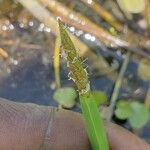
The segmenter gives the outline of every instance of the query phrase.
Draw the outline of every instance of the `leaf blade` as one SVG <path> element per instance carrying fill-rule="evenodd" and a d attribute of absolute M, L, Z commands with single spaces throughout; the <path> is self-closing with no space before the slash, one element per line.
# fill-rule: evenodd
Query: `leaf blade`
<path fill-rule="evenodd" d="M 93 150 L 109 150 L 109 145 L 108 143 L 106 134 L 104 125 L 99 113 L 95 100 L 94 100 L 92 95 L 90 94 L 91 95 L 87 97 L 83 96 L 80 96 L 80 104 L 81 102 L 82 111 L 84 115 L 85 123 L 88 135 L 92 145 Z"/>

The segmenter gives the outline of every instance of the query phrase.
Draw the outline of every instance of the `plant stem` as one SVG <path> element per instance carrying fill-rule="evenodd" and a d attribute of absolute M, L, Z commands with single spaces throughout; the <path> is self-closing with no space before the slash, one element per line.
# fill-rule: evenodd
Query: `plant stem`
<path fill-rule="evenodd" d="M 108 11 L 102 6 L 101 5 L 101 4 L 93 0 L 91 1 L 93 2 L 89 3 L 88 0 L 80 0 L 83 2 L 91 8 L 94 10 L 92 11 L 94 11 L 101 17 L 105 20 L 116 29 L 119 31 L 124 32 L 124 28 L 122 24 Z"/>
<path fill-rule="evenodd" d="M 123 78 L 127 67 L 128 65 L 130 53 L 128 52 L 125 58 L 119 74 L 118 77 L 117 81 L 116 81 L 112 96 L 111 96 L 109 109 L 109 113 L 107 119 L 107 121 L 111 121 L 111 119 L 113 115 L 114 107 L 115 109 L 116 101 L 117 101 L 120 90 L 122 83 Z"/>
<path fill-rule="evenodd" d="M 52 65 L 54 65 L 55 79 L 56 87 L 57 89 L 61 87 L 60 80 L 60 48 L 61 42 L 60 37 L 59 35 L 56 39 L 55 43 L 54 56 L 54 64 Z"/>
<path fill-rule="evenodd" d="M 147 92 L 147 95 L 145 100 L 145 104 L 149 109 L 150 107 L 150 87 Z"/>

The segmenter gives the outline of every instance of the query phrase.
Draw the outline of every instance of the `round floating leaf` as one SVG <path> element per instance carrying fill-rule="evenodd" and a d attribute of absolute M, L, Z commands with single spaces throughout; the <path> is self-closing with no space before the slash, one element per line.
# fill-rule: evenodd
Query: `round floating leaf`
<path fill-rule="evenodd" d="M 122 119 L 122 120 L 127 119 L 133 114 L 132 107 L 131 107 L 129 102 L 127 101 L 122 100 L 118 102 L 116 107 L 117 107 L 115 111 L 115 114 L 117 118 Z"/>
<path fill-rule="evenodd" d="M 132 13 L 142 13 L 140 12 L 144 11 L 146 4 L 146 0 L 117 0 L 118 3 L 121 9 L 127 12 Z"/>
<path fill-rule="evenodd" d="M 145 126 L 148 121 L 149 121 L 150 117 L 150 113 L 148 108 L 143 104 L 136 102 L 132 102 L 131 105 L 133 112 L 132 116 L 129 118 L 129 121 L 131 125 L 134 129 L 139 129 Z"/>
<path fill-rule="evenodd" d="M 76 101 L 75 100 L 77 96 L 75 89 L 70 87 L 63 87 L 65 88 L 61 88 L 55 91 L 54 96 L 53 96 L 56 101 L 61 105 L 66 108 L 71 108 L 75 105 Z"/>
<path fill-rule="evenodd" d="M 96 102 L 98 106 L 99 106 L 107 101 L 107 96 L 105 92 L 101 91 L 92 91 L 91 94 L 93 95 L 94 99 Z"/>

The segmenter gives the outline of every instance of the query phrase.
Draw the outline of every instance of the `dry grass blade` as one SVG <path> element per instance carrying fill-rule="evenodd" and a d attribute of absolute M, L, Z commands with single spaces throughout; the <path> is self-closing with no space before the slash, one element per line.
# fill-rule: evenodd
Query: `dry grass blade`
<path fill-rule="evenodd" d="M 0 48 L 0 56 L 5 59 L 8 59 L 9 57 L 8 53 L 4 50 L 5 49 Z"/>
<path fill-rule="evenodd" d="M 21 44 L 17 46 L 22 48 L 29 49 L 38 49 L 36 50 L 43 48 L 39 45 L 37 44 L 23 43 L 19 43 Z M 0 43 L 0 45 L 7 46 L 12 46 L 15 42 L 15 40 L 1 40 Z"/>
<path fill-rule="evenodd" d="M 39 0 L 42 4 L 47 6 L 56 16 L 60 16 L 67 24 L 74 26 L 77 28 L 82 29 L 82 30 L 90 33 L 94 35 L 104 42 L 106 44 L 109 46 L 113 46 L 112 45 L 116 46 L 125 47 L 129 47 L 130 45 L 129 43 L 118 38 L 113 36 L 106 31 L 99 25 L 97 25 L 91 21 L 87 18 L 83 16 L 82 15 L 75 12 L 70 9 L 62 4 L 54 0 L 49 1 L 47 0 Z"/>
<path fill-rule="evenodd" d="M 54 56 L 54 65 L 55 79 L 57 89 L 60 88 L 61 84 L 60 83 L 60 47 L 61 43 L 59 35 L 56 39 L 55 43 Z"/>
<path fill-rule="evenodd" d="M 125 58 L 119 74 L 115 84 L 115 86 L 110 100 L 109 113 L 107 119 L 109 121 L 111 121 L 115 106 L 116 106 L 116 102 L 118 98 L 120 90 L 122 84 L 123 78 L 129 62 L 130 53 L 128 52 Z"/>
<path fill-rule="evenodd" d="M 123 47 L 127 49 L 125 50 L 131 51 L 140 55 L 145 56 L 148 54 L 136 48 L 139 46 L 146 47 L 146 48 L 150 46 L 150 42 L 149 38 L 142 37 L 135 35 L 131 34 L 133 33 L 128 34 L 121 39 L 119 37 L 113 36 L 99 25 L 98 25 L 94 23 L 84 16 L 78 13 L 73 11 L 59 2 L 58 2 L 54 0 L 49 1 L 47 0 L 39 0 L 42 4 L 46 6 L 50 11 L 52 11 L 55 16 L 59 16 L 68 24 L 82 30 L 92 34 L 93 35 L 94 35 L 108 46 L 110 47 L 114 46 L 119 47 Z M 123 40 L 124 39 L 126 40 Z"/>
<path fill-rule="evenodd" d="M 145 14 L 147 22 L 149 33 L 150 31 L 150 0 L 147 0 L 146 14 Z"/>
<path fill-rule="evenodd" d="M 90 2 L 87 0 L 80 0 L 83 2 L 93 9 L 98 14 L 111 25 L 116 29 L 119 31 L 124 32 L 124 28 L 122 24 L 112 15 L 104 8 L 98 3 L 97 2 L 93 0 Z"/>
<path fill-rule="evenodd" d="M 28 1 L 22 0 L 16 0 L 20 3 L 26 8 L 28 9 L 28 10 L 31 14 L 42 22 L 46 24 L 45 25 L 51 28 L 52 30 L 53 31 L 55 32 L 53 33 L 58 35 L 58 28 L 56 20 L 52 17 L 51 18 L 52 14 L 49 11 L 42 6 L 35 0 L 26 0 Z"/>
<path fill-rule="evenodd" d="M 149 87 L 145 101 L 145 105 L 149 108 L 150 108 L 150 89 Z"/>

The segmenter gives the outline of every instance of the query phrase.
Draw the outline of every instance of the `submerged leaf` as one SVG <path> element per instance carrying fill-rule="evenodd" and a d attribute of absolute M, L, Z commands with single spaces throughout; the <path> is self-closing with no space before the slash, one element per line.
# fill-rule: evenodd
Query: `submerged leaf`
<path fill-rule="evenodd" d="M 75 100 L 77 96 L 75 89 L 70 87 L 63 87 L 65 88 L 61 88 L 55 91 L 54 96 L 53 96 L 56 101 L 61 105 L 66 108 L 71 108 L 75 105 L 76 101 Z"/>

